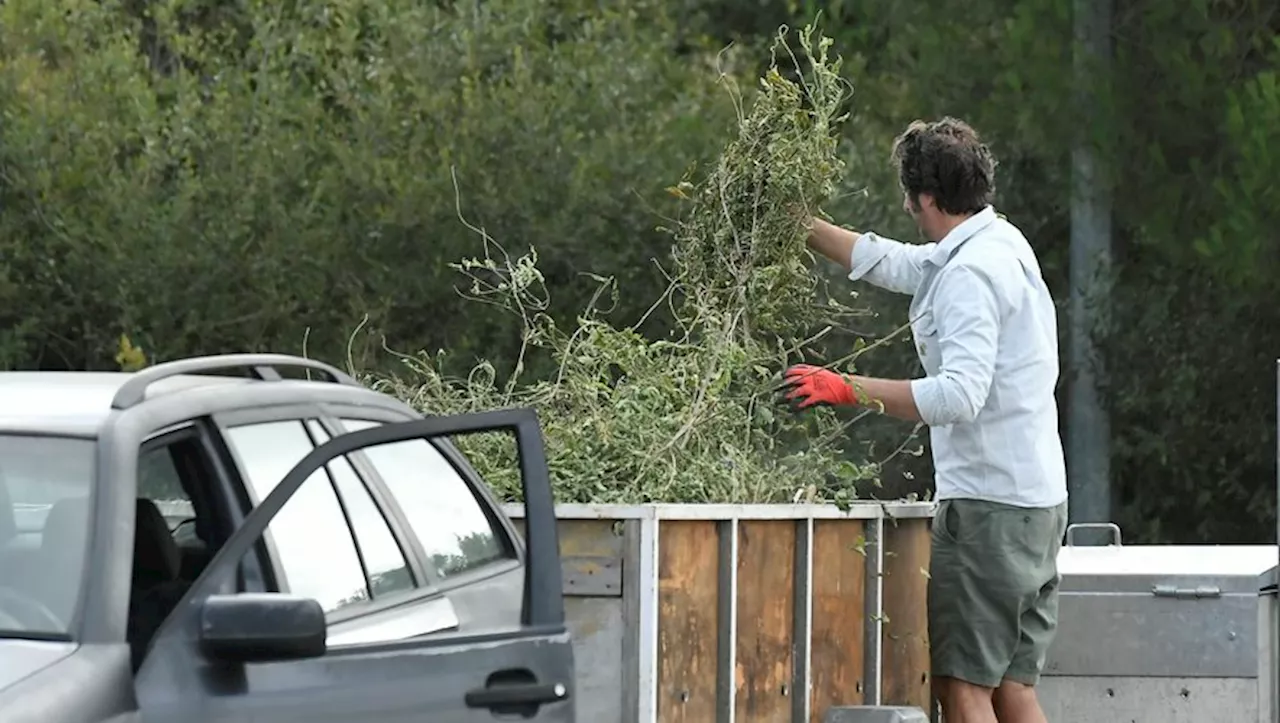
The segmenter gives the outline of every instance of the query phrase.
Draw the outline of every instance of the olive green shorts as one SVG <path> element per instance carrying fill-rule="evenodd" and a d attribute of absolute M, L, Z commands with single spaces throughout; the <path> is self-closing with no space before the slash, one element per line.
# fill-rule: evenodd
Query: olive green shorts
<path fill-rule="evenodd" d="M 936 678 L 953 678 L 994 689 L 1004 678 L 1031 686 L 1037 683 L 1057 627 L 1059 574 L 1057 568 L 1057 557 L 1067 525 L 1067 502 L 1053 508 L 1022 508 L 981 500 L 959 499 L 940 501 L 933 524 L 928 599 L 928 619 L 932 674 Z"/>

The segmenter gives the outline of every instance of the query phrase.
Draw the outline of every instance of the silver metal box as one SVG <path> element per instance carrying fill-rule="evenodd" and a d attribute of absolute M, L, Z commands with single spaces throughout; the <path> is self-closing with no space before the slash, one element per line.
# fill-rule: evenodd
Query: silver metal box
<path fill-rule="evenodd" d="M 1127 723 L 1197 723 L 1219 721 L 1272 723 L 1274 719 L 1272 641 L 1275 634 L 1275 593 L 1261 591 L 1277 562 L 1277 546 L 1064 546 L 1058 559 L 1062 579 L 1058 634 L 1050 650 L 1039 692 L 1048 719 L 1057 723 L 1120 721 Z"/>
<path fill-rule="evenodd" d="M 929 716 L 919 708 L 913 707 L 889 706 L 847 706 L 828 709 L 823 718 L 823 723 L 929 723 Z"/>

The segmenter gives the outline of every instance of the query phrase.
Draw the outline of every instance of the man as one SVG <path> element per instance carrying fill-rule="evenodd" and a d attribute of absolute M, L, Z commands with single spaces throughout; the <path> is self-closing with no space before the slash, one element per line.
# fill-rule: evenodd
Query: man
<path fill-rule="evenodd" d="M 813 220 L 809 244 L 816 252 L 849 269 L 849 277 L 913 296 L 910 311 L 912 330 L 926 376 L 909 381 L 843 375 L 809 365 L 796 365 L 784 373 L 788 399 L 799 408 L 821 405 L 870 405 L 892 416 L 929 424 L 939 503 L 933 525 L 928 602 L 929 631 L 934 687 L 949 723 L 1045 723 L 1034 691 L 1056 628 L 1059 578 L 1055 560 L 1066 528 L 1067 492 L 1054 389 L 1059 375 L 1055 308 L 1032 249 L 1022 234 L 993 210 L 995 160 L 973 129 L 961 121 L 949 117 L 933 123 L 913 122 L 895 142 L 892 155 L 904 195 L 904 205 L 928 243 L 911 245 Z"/>

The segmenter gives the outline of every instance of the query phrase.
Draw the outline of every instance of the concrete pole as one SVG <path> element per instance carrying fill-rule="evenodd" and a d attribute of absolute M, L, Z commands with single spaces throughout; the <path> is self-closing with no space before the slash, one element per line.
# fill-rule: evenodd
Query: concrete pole
<path fill-rule="evenodd" d="M 1071 522 L 1111 522 L 1110 418 L 1102 390 L 1106 371 L 1097 345 L 1099 332 L 1105 331 L 1110 302 L 1111 240 L 1111 184 L 1096 144 L 1105 109 L 1101 90 L 1109 86 L 1106 74 L 1110 73 L 1112 0 L 1074 0 L 1074 44 L 1073 67 L 1077 109 L 1083 114 L 1072 154 L 1072 178 L 1070 246 L 1070 283 L 1068 357 L 1067 464 Z"/>

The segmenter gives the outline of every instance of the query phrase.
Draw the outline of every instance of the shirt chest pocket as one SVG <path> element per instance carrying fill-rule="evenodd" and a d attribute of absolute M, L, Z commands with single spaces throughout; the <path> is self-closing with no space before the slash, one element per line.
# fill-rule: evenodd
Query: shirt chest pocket
<path fill-rule="evenodd" d="M 940 349 L 938 343 L 939 335 L 934 316 L 932 311 L 926 310 L 918 314 L 912 321 L 912 331 L 917 353 L 923 367 L 927 375 L 935 375 L 940 372 L 941 358 Z"/>

